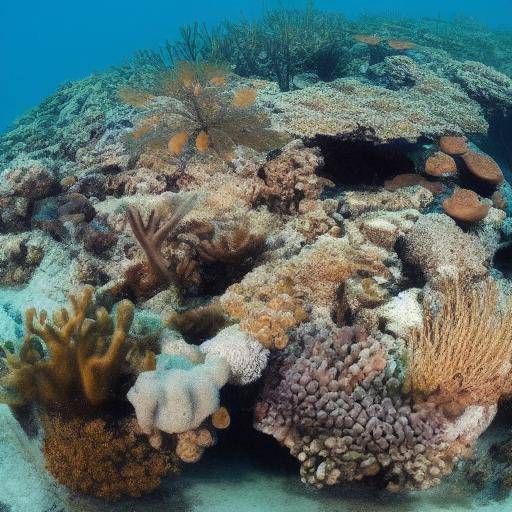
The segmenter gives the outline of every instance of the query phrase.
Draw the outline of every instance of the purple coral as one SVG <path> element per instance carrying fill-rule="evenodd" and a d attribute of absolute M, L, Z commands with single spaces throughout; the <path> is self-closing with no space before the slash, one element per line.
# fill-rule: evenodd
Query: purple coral
<path fill-rule="evenodd" d="M 465 447 L 460 443 L 446 443 L 443 433 L 447 419 L 430 404 L 413 404 L 410 398 L 401 394 L 401 383 L 396 365 L 383 342 L 371 338 L 359 327 L 338 328 L 310 323 L 302 326 L 294 332 L 294 341 L 281 355 L 277 355 L 267 375 L 261 398 L 256 407 L 255 426 L 258 430 L 273 436 L 288 448 L 301 463 L 301 480 L 319 487 L 381 474 L 392 491 L 407 488 L 423 489 L 439 483 L 441 476 L 450 473 Z"/>

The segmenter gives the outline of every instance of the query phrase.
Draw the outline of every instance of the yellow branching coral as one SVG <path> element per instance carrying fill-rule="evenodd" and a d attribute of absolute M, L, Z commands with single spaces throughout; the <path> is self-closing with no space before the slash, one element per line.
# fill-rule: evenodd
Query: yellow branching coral
<path fill-rule="evenodd" d="M 71 295 L 72 312 L 62 308 L 53 315 L 53 323 L 48 322 L 44 311 L 37 317 L 35 308 L 27 310 L 25 320 L 26 336 L 18 356 L 8 355 L 9 372 L 1 383 L 7 394 L 6 401 L 12 405 L 21 405 L 25 403 L 33 402 L 50 409 L 70 406 L 75 399 L 78 406 L 83 407 L 84 401 L 91 407 L 98 407 L 112 398 L 122 365 L 130 348 L 127 337 L 133 318 L 134 305 L 126 300 L 117 304 L 115 325 L 105 308 L 96 309 L 95 320 L 86 317 L 92 304 L 93 288 L 87 286 L 79 297 Z M 35 336 L 43 341 L 48 349 L 48 356 L 42 357 L 35 347 Z"/>
<path fill-rule="evenodd" d="M 448 282 L 443 285 L 443 302 L 438 312 L 433 313 L 428 305 L 424 305 L 424 319 L 423 326 L 412 331 L 408 343 L 409 355 L 407 372 L 405 382 L 405 390 L 411 392 L 418 397 L 441 403 L 467 405 L 479 403 L 494 403 L 504 394 L 510 392 L 512 385 L 509 373 L 512 355 L 512 304 L 508 304 L 505 312 L 501 314 L 497 310 L 498 296 L 495 283 L 491 281 L 486 283 L 480 288 L 469 288 L 459 283 Z"/>
<path fill-rule="evenodd" d="M 133 106 L 147 108 L 151 122 L 142 121 L 131 135 L 147 150 L 167 150 L 169 155 L 176 157 L 184 154 L 186 150 L 203 153 L 210 150 L 225 160 L 232 160 L 235 154 L 234 150 L 239 145 L 249 147 L 258 151 L 267 151 L 281 146 L 285 141 L 285 136 L 272 130 L 267 116 L 255 105 L 257 93 L 254 88 L 241 88 L 231 94 L 227 78 L 227 71 L 221 67 L 204 63 L 194 63 L 184 62 L 178 64 L 163 80 L 162 90 L 156 94 L 159 101 L 151 101 L 155 97 L 150 94 L 129 89 L 122 89 L 119 94 L 121 100 Z"/>

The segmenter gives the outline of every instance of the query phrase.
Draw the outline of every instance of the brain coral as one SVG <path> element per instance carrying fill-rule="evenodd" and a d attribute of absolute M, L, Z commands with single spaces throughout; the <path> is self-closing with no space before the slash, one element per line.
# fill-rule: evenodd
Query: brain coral
<path fill-rule="evenodd" d="M 366 84 L 354 79 L 340 79 L 328 84 L 322 83 L 301 90 L 282 94 L 273 98 L 277 112 L 274 121 L 296 136 L 314 137 L 318 134 L 336 136 L 353 133 L 361 127 L 373 131 L 375 137 L 382 141 L 401 139 L 415 141 L 422 136 L 437 138 L 447 133 L 487 133 L 488 126 L 479 105 L 464 92 L 461 87 L 435 75 L 429 74 L 412 87 L 395 91 L 380 87 Z"/>
<path fill-rule="evenodd" d="M 270 369 L 262 394 L 255 411 L 255 425 L 258 430 L 273 436 L 287 447 L 300 462 L 302 480 L 319 487 L 382 474 L 391 491 L 406 488 L 423 489 L 439 483 L 441 477 L 451 472 L 454 465 L 466 450 L 464 443 L 457 440 L 447 441 L 444 435 L 447 422 L 445 417 L 428 404 L 417 405 L 400 393 L 401 384 L 399 368 L 389 355 L 384 343 L 366 336 L 362 329 L 355 327 L 345 327 L 340 330 L 325 325 L 308 323 L 294 331 L 294 343 L 277 357 Z"/>
<path fill-rule="evenodd" d="M 488 251 L 476 237 L 463 231 L 454 221 L 444 214 L 428 214 L 421 217 L 413 227 L 401 240 L 403 259 L 413 267 L 420 270 L 426 279 L 432 284 L 447 278 L 459 278 L 465 281 L 482 279 L 487 273 L 488 261 L 490 256 Z"/>
<path fill-rule="evenodd" d="M 242 331 L 238 325 L 234 325 L 224 329 L 213 338 L 203 343 L 200 348 L 203 353 L 216 355 L 227 361 L 231 370 L 230 383 L 242 386 L 247 385 L 256 381 L 261 377 L 263 371 L 267 366 L 269 351 L 262 346 L 258 341 Z"/>

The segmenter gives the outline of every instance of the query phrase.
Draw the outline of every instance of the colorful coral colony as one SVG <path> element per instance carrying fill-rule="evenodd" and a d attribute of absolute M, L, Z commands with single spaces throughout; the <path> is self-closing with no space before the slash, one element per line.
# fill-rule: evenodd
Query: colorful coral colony
<path fill-rule="evenodd" d="M 50 297 L 69 295 L 69 304 L 48 312 L 31 308 L 25 312 L 24 339 L 7 340 L 1 353 L 1 398 L 25 427 L 29 416 L 36 425 L 48 471 L 69 489 L 107 499 L 139 496 L 156 488 L 165 475 L 178 474 L 183 463 L 196 463 L 236 415 L 222 404 L 225 391 L 253 385 L 254 427 L 288 449 L 299 463 L 301 480 L 318 488 L 372 477 L 392 491 L 430 488 L 471 456 L 478 440 L 512 392 L 512 282 L 498 262 L 506 258 L 512 234 L 512 191 L 504 176 L 511 139 L 512 79 L 493 68 L 442 49 L 442 37 L 424 41 L 383 22 L 357 34 L 345 21 L 332 21 L 313 11 L 306 46 L 285 53 L 277 31 L 300 32 L 299 19 L 284 11 L 268 14 L 264 22 L 274 30 L 257 32 L 258 24 L 229 25 L 209 46 L 199 26 L 183 30 L 184 41 L 166 49 L 178 62 L 166 62 L 162 54 L 142 53 L 136 62 L 65 86 L 2 136 L 1 245 L 1 286 L 24 288 L 43 283 Z M 337 47 L 324 47 L 327 37 L 336 37 Z"/>

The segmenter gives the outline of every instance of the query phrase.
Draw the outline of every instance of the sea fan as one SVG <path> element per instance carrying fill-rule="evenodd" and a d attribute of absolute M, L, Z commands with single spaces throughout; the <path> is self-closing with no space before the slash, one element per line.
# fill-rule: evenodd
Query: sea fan
<path fill-rule="evenodd" d="M 249 147 L 257 151 L 267 151 L 279 147 L 286 142 L 286 136 L 271 129 L 269 119 L 256 105 L 257 93 L 255 89 L 248 87 L 233 90 L 229 84 L 226 70 L 219 66 L 202 63 L 182 62 L 163 78 L 161 94 L 152 95 L 139 91 L 128 89 L 120 90 L 120 99 L 136 107 L 145 107 L 150 114 L 143 118 L 132 133 L 132 138 L 145 147 L 153 150 L 166 151 L 169 155 L 177 157 L 191 151 L 205 152 L 212 151 L 226 161 L 233 160 L 237 145 Z"/>

